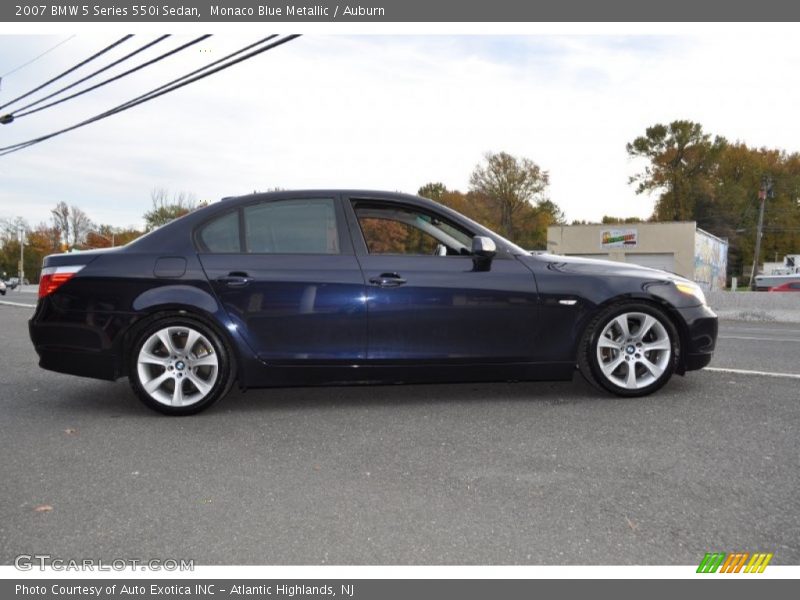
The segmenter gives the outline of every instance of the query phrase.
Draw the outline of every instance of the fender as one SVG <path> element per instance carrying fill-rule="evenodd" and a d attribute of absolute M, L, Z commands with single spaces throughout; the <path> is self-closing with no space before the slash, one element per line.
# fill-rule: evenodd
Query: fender
<path fill-rule="evenodd" d="M 145 291 L 134 300 L 133 309 L 140 312 L 159 305 L 188 305 L 196 307 L 210 314 L 218 313 L 222 310 L 216 299 L 209 293 L 189 285 L 169 285 Z"/>

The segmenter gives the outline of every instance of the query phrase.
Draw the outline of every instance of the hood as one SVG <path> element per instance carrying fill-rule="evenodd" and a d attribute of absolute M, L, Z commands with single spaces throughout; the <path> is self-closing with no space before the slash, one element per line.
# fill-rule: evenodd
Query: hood
<path fill-rule="evenodd" d="M 544 253 L 528 256 L 519 257 L 526 262 L 535 262 L 539 264 L 546 263 L 549 270 L 567 273 L 599 275 L 625 276 L 670 281 L 684 280 L 686 279 L 674 273 L 633 264 L 615 261 L 566 256 Z"/>

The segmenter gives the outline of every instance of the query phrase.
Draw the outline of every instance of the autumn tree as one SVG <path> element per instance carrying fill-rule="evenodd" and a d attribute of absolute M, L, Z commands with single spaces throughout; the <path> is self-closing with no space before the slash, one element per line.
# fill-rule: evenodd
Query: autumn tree
<path fill-rule="evenodd" d="M 51 210 L 51 218 L 53 223 L 53 227 L 59 232 L 61 238 L 61 242 L 65 245 L 69 244 L 70 224 L 70 212 L 67 203 L 62 201 L 57 204 L 55 208 Z"/>
<path fill-rule="evenodd" d="M 444 195 L 448 193 L 446 186 L 440 182 L 431 182 L 419 188 L 417 195 L 439 202 L 441 202 Z"/>
<path fill-rule="evenodd" d="M 549 174 L 529 158 L 518 158 L 504 152 L 485 154 L 485 162 L 475 167 L 470 178 L 471 191 L 486 198 L 490 203 L 494 204 L 499 214 L 501 232 L 510 239 L 515 238 L 515 220 L 524 209 L 545 199 L 544 193 L 549 183 Z"/>
<path fill-rule="evenodd" d="M 744 266 L 752 263 L 759 204 L 758 195 L 763 177 L 769 176 L 773 181 L 774 196 L 767 200 L 762 243 L 762 257 L 778 261 L 783 255 L 800 251 L 800 154 L 777 149 L 753 148 L 742 142 L 728 143 L 724 138 L 704 133 L 700 124 L 684 121 L 676 121 L 668 125 L 656 125 L 646 130 L 646 134 L 627 145 L 629 155 L 646 159 L 648 163 L 643 171 L 630 179 L 630 183 L 637 184 L 636 193 L 659 191 L 651 220 L 693 220 L 703 229 L 729 240 L 728 271 L 734 274 L 741 273 Z"/>
<path fill-rule="evenodd" d="M 660 191 L 654 215 L 657 220 L 691 220 L 694 213 L 695 205 L 713 193 L 714 176 L 718 158 L 726 146 L 726 139 L 704 133 L 701 124 L 683 120 L 676 120 L 667 125 L 657 124 L 646 129 L 644 134 L 625 146 L 630 157 L 647 159 L 648 163 L 643 170 L 630 178 L 629 183 L 636 184 L 636 194 Z"/>
<path fill-rule="evenodd" d="M 194 195 L 183 191 L 176 193 L 170 199 L 168 190 L 161 188 L 154 188 L 151 192 L 152 209 L 146 212 L 143 217 L 145 221 L 147 231 L 157 228 L 196 209 L 198 204 Z"/>

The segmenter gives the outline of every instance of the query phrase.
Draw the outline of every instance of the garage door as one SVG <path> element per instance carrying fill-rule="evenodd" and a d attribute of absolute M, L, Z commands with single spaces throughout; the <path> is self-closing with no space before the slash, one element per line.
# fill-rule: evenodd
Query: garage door
<path fill-rule="evenodd" d="M 626 253 L 626 262 L 632 263 L 642 266 L 674 272 L 675 268 L 674 253 Z"/>

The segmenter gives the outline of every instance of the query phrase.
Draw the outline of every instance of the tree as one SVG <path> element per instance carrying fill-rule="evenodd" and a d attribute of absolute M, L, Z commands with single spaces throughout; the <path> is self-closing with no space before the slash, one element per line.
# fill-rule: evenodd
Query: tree
<path fill-rule="evenodd" d="M 637 184 L 636 194 L 661 190 L 654 214 L 657 220 L 687 220 L 692 218 L 696 204 L 713 193 L 714 171 L 718 157 L 727 144 L 724 138 L 716 137 L 712 140 L 710 134 L 704 133 L 700 124 L 684 120 L 676 120 L 667 125 L 657 124 L 646 129 L 645 134 L 626 145 L 627 153 L 634 158 L 645 158 L 650 162 L 643 171 L 629 178 L 629 183 Z"/>
<path fill-rule="evenodd" d="M 55 208 L 51 210 L 52 219 L 54 228 L 58 230 L 61 239 L 61 243 L 65 245 L 69 243 L 70 224 L 69 215 L 69 206 L 64 202 L 62 201 L 57 204 Z"/>
<path fill-rule="evenodd" d="M 448 193 L 446 186 L 440 182 L 431 182 L 419 188 L 417 195 L 439 202 L 440 202 L 444 195 Z"/>
<path fill-rule="evenodd" d="M 69 210 L 69 245 L 72 247 L 77 247 L 85 241 L 86 235 L 92 230 L 93 225 L 87 214 L 77 206 L 72 205 Z"/>
<path fill-rule="evenodd" d="M 485 154 L 485 163 L 477 165 L 470 176 L 471 191 L 483 196 L 497 207 L 500 218 L 500 227 L 503 234 L 511 239 L 515 237 L 515 219 L 524 208 L 544 199 L 544 193 L 549 183 L 549 174 L 528 158 L 518 158 L 504 152 L 494 153 Z"/>
<path fill-rule="evenodd" d="M 172 200 L 169 199 L 169 194 L 167 190 L 163 188 L 154 188 L 151 192 L 151 198 L 153 207 L 143 215 L 146 225 L 146 231 L 150 231 L 186 214 L 196 209 L 198 206 L 194 195 L 182 191 L 173 195 Z"/>

